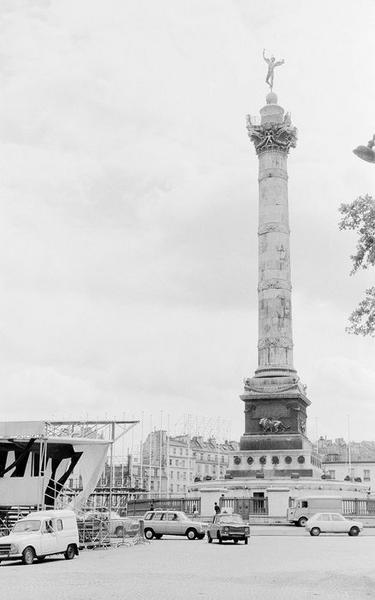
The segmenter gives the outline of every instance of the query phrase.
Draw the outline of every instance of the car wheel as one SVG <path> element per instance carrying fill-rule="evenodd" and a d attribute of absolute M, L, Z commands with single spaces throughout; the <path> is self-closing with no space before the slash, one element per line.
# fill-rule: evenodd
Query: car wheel
<path fill-rule="evenodd" d="M 360 531 L 358 527 L 356 526 L 352 526 L 349 532 L 350 537 L 351 536 L 358 536 Z"/>
<path fill-rule="evenodd" d="M 308 519 L 305 517 L 301 517 L 298 521 L 298 523 L 297 523 L 299 527 L 303 527 L 305 526 Z"/>
<path fill-rule="evenodd" d="M 212 543 L 212 538 L 209 532 L 207 532 L 207 537 L 208 543 Z"/>
<path fill-rule="evenodd" d="M 115 536 L 118 537 L 123 537 L 124 533 L 124 528 L 122 526 L 118 526 L 115 530 Z"/>
<path fill-rule="evenodd" d="M 247 545 L 248 545 L 248 538 L 247 536 L 244 540 L 244 544 Z"/>
<path fill-rule="evenodd" d="M 35 553 L 33 548 L 30 546 L 25 548 L 22 554 L 22 560 L 23 564 L 27 565 L 31 565 L 33 562 L 35 557 Z"/>
<path fill-rule="evenodd" d="M 155 534 L 155 539 L 160 540 L 161 538 L 162 540 L 163 534 Z"/>
<path fill-rule="evenodd" d="M 66 560 L 70 560 L 74 559 L 75 555 L 75 548 L 73 544 L 69 544 L 66 551 L 65 550 L 64 556 Z"/>
<path fill-rule="evenodd" d="M 310 535 L 313 536 L 319 536 L 321 532 L 319 528 L 317 527 L 313 527 L 310 532 Z"/>
<path fill-rule="evenodd" d="M 147 540 L 149 540 L 153 539 L 154 535 L 154 531 L 150 528 L 146 528 L 144 531 L 144 535 Z"/>
<path fill-rule="evenodd" d="M 186 535 L 189 540 L 192 540 L 196 539 L 197 535 L 197 531 L 193 528 L 187 530 Z"/>

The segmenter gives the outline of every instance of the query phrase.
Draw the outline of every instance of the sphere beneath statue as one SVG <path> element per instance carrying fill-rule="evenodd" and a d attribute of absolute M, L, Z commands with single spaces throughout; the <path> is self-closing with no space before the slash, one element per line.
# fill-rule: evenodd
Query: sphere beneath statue
<path fill-rule="evenodd" d="M 272 91 L 268 93 L 266 97 L 266 103 L 269 104 L 277 104 L 278 99 L 276 94 Z"/>

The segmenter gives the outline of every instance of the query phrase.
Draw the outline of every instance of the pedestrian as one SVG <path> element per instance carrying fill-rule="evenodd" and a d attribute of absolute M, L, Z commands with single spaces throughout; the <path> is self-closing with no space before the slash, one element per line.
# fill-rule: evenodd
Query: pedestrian
<path fill-rule="evenodd" d="M 217 503 L 216 501 L 214 504 L 214 510 L 216 514 L 219 514 L 221 511 L 220 507 Z"/>
<path fill-rule="evenodd" d="M 150 508 L 149 510 L 152 511 L 154 511 L 154 506 L 153 501 L 151 501 Z"/>
<path fill-rule="evenodd" d="M 193 516 L 196 517 L 198 516 L 198 511 L 196 505 L 193 505 L 192 510 Z"/>

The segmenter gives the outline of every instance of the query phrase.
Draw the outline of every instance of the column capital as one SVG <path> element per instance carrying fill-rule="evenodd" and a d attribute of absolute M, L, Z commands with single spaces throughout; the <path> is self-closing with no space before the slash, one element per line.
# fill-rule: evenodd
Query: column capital
<path fill-rule="evenodd" d="M 297 129 L 291 123 L 289 119 L 287 121 L 284 117 L 283 123 L 275 123 L 269 122 L 262 124 L 255 124 L 249 114 L 247 117 L 247 129 L 250 140 L 254 143 L 256 153 L 259 155 L 264 152 L 273 151 L 280 152 L 288 154 L 290 149 L 296 147 L 297 137 Z"/>

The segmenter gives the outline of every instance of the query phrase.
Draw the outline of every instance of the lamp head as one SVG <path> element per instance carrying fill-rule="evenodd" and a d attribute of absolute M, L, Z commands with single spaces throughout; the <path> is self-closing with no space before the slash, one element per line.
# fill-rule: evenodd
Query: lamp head
<path fill-rule="evenodd" d="M 375 134 L 374 134 L 372 139 L 368 141 L 367 147 L 362 145 L 353 150 L 353 153 L 360 158 L 368 162 L 375 163 L 375 152 L 373 148 L 374 148 L 375 144 Z"/>
<path fill-rule="evenodd" d="M 373 163 L 375 163 L 375 153 L 373 149 L 368 146 L 365 146 L 361 145 L 354 149 L 353 153 L 361 159 L 368 162 Z"/>

